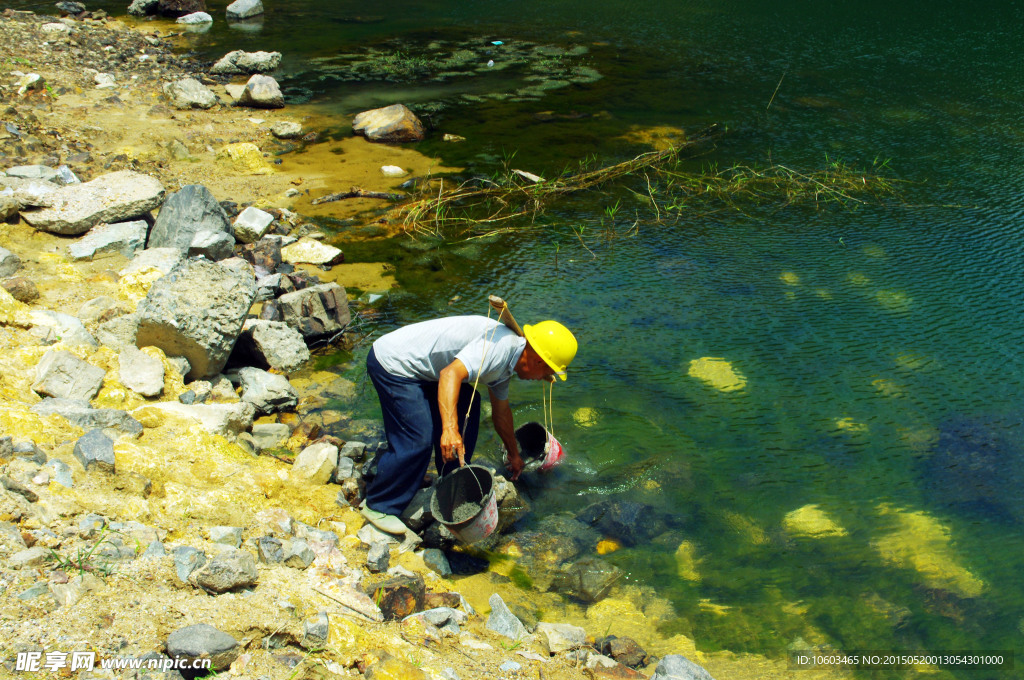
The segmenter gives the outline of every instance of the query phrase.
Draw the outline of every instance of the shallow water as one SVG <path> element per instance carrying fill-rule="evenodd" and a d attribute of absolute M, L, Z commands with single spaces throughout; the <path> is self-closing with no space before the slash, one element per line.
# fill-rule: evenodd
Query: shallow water
<path fill-rule="evenodd" d="M 278 49 L 286 54 L 281 81 L 292 96 L 347 116 L 386 97 L 424 108 L 437 130 L 468 137 L 460 146 L 428 140 L 418 148 L 470 173 L 490 174 L 511 156 L 516 167 L 542 174 L 556 172 L 590 154 L 618 161 L 644 148 L 620 137 L 637 126 L 728 127 L 714 150 L 691 165 L 775 162 L 812 171 L 837 158 L 861 168 L 888 158 L 887 174 L 906 181 L 901 201 L 823 209 L 771 206 L 690 214 L 659 224 L 648 206 L 628 193 L 596 192 L 549 210 L 529 232 L 445 246 L 426 240 L 350 245 L 347 258 L 394 261 L 407 296 L 393 296 L 375 333 L 438 314 L 485 313 L 488 292 L 504 296 L 521 323 L 555 316 L 576 330 L 582 347 L 566 383 L 556 386 L 554 430 L 568 457 L 554 473 L 525 482 L 536 516 L 581 509 L 597 499 L 620 498 L 648 503 L 679 526 L 648 543 L 604 556 L 674 601 L 679 616 L 665 630 L 693 635 L 699 647 L 780 655 L 797 640 L 847 650 L 1016 650 L 1021 642 L 1024 495 L 1022 260 L 1024 84 L 1018 29 L 1024 12 L 1016 3 L 998 2 L 969 10 L 954 2 L 832 4 L 728 2 L 588 3 L 585 14 L 571 3 L 391 4 L 382 20 L 367 22 L 363 4 L 278 1 L 259 33 L 215 28 L 193 40 L 196 52 L 212 60 L 230 49 Z M 446 82 L 349 83 L 319 77 L 314 61 L 377 49 L 412 54 L 439 38 L 588 48 L 578 62 L 603 74 L 600 80 L 550 91 L 540 99 L 470 101 L 461 96 L 511 92 L 520 86 L 524 71 L 489 72 Z M 521 383 L 511 390 L 518 422 L 543 421 L 540 387 Z M 950 677 L 1022 677 L 1021 671 L 945 668 Z M 481 439 L 480 452 L 498 457 L 494 436 Z M 359 408 L 373 415 L 372 390 Z M 910 671 L 887 671 L 877 677 L 907 677 Z"/>

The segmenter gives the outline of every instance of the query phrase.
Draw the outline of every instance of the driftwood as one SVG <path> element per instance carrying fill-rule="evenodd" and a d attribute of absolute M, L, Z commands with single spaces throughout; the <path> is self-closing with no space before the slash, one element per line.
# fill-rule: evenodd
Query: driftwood
<path fill-rule="evenodd" d="M 311 201 L 312 206 L 330 202 L 353 198 L 366 198 L 381 199 L 395 201 L 405 198 L 406 196 L 402 194 L 364 190 L 358 187 L 352 187 L 349 191 L 330 194 L 318 198 Z"/>

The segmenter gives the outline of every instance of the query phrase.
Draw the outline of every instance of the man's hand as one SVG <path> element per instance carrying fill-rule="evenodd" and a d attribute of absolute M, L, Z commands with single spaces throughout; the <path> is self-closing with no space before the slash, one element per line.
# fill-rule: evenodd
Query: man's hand
<path fill-rule="evenodd" d="M 524 462 L 520 455 L 517 452 L 513 457 L 513 453 L 509 453 L 506 467 L 510 472 L 510 480 L 515 481 L 519 478 L 524 466 Z"/>
<path fill-rule="evenodd" d="M 454 461 L 457 457 L 460 467 L 465 464 L 465 450 L 464 443 L 457 429 L 453 429 L 445 428 L 442 432 L 440 444 L 442 458 L 446 464 Z"/>

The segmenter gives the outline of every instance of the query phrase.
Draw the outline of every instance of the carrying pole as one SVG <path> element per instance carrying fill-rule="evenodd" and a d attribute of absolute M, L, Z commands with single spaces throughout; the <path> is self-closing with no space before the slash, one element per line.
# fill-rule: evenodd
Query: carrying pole
<path fill-rule="evenodd" d="M 524 334 L 521 328 L 512 316 L 507 304 L 502 298 L 491 294 L 488 299 L 490 304 L 499 314 L 499 320 L 518 335 L 522 337 Z"/>

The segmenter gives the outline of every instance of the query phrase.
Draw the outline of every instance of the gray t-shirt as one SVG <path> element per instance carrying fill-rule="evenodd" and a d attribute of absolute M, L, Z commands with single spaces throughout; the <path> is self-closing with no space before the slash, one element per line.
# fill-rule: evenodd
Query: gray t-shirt
<path fill-rule="evenodd" d="M 496 320 L 481 316 L 457 316 L 436 319 L 409 325 L 382 336 L 373 345 L 375 356 L 385 370 L 396 376 L 428 381 L 438 381 L 442 370 L 458 357 L 470 373 L 466 382 L 473 384 L 479 374 L 479 382 L 488 386 L 498 399 L 507 399 L 510 379 L 514 373 L 514 368 L 526 345 L 526 340 Z"/>

